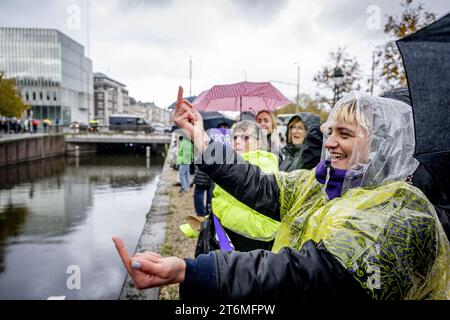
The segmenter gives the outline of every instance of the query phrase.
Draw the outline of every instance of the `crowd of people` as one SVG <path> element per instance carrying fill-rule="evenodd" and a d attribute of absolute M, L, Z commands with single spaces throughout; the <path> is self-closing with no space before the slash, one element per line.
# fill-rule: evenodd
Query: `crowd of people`
<path fill-rule="evenodd" d="M 425 179 L 419 163 L 414 157 L 415 142 L 412 110 L 409 102 L 398 91 L 378 97 L 360 92 L 349 93 L 338 101 L 324 124 L 314 113 L 304 112 L 295 115 L 288 121 L 285 146 L 280 146 L 274 114 L 267 110 L 257 113 L 254 121 L 244 120 L 231 127 L 229 144 L 211 138 L 204 129 L 200 113 L 179 93 L 174 121 L 184 132 L 183 142 L 189 143 L 189 147 L 179 148 L 183 156 L 179 166 L 195 162 L 195 206 L 197 215 L 207 218 L 198 234 L 199 242 L 213 242 L 209 249 L 197 252 L 195 259 L 160 256 L 155 253 L 138 253 L 130 258 L 120 238 L 114 238 L 115 245 L 136 287 L 145 288 L 180 283 L 181 299 L 195 301 L 251 300 L 259 301 L 312 300 L 327 298 L 367 300 L 404 299 L 450 299 L 450 257 L 448 200 L 444 197 L 431 204 L 431 191 L 440 187 L 422 188 Z M 183 192 L 186 184 L 184 179 L 181 184 Z"/>
<path fill-rule="evenodd" d="M 281 145 L 277 127 L 277 121 L 274 113 L 268 110 L 262 110 L 255 115 L 253 120 L 248 119 L 235 123 L 231 129 L 227 125 L 221 124 L 219 128 L 207 130 L 209 136 L 215 140 L 219 139 L 223 143 L 227 143 L 231 147 L 247 161 L 259 167 L 266 173 L 270 174 L 279 170 L 288 172 L 300 169 L 312 169 L 317 165 L 320 159 L 322 144 L 322 134 L 320 130 L 320 117 L 310 112 L 302 112 L 293 116 L 288 123 L 286 135 L 288 143 Z M 198 225 L 212 212 L 222 227 L 228 243 L 225 247 L 233 248 L 239 251 L 249 251 L 255 249 L 271 249 L 279 223 L 258 213 L 236 199 L 217 185 L 202 171 L 198 167 L 191 171 L 194 159 L 194 146 L 191 140 L 186 138 L 181 133 L 177 146 L 177 167 L 179 172 L 178 176 L 181 186 L 180 193 L 186 193 L 190 186 L 190 170 L 194 175 L 194 206 L 197 220 L 192 220 L 192 216 L 188 216 L 190 223 L 183 224 L 179 227 L 187 237 L 198 237 Z"/>
<path fill-rule="evenodd" d="M 46 133 L 49 132 L 52 126 L 52 122 L 46 118 L 42 121 L 35 119 L 21 119 L 16 117 L 12 117 L 0 116 L 0 134 L 10 134 L 33 133 L 37 133 L 39 128 L 42 127 L 42 132 Z M 58 131 L 59 127 L 59 121 L 57 118 L 55 125 L 55 130 Z"/>

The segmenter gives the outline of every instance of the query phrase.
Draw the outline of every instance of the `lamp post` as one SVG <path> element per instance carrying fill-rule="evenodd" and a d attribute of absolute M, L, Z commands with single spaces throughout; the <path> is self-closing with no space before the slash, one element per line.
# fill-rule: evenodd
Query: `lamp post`
<path fill-rule="evenodd" d="M 334 84 L 334 90 L 333 107 L 339 99 L 340 93 L 339 89 L 342 84 L 344 80 L 344 75 L 342 71 L 342 69 L 337 66 L 334 69 L 332 77 Z"/>

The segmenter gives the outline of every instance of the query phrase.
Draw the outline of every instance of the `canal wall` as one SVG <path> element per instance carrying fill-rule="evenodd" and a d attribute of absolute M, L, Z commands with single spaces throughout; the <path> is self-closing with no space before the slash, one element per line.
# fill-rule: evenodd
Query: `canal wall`
<path fill-rule="evenodd" d="M 80 141 L 74 141 L 73 137 L 68 138 L 62 133 L 58 134 L 30 134 L 8 135 L 0 137 L 0 167 L 29 161 L 40 160 L 53 157 L 65 155 L 69 157 L 74 157 L 94 154 L 103 149 L 107 149 L 112 146 L 121 145 L 120 143 L 109 143 L 106 141 L 90 141 L 86 138 Z M 157 143 L 155 142 L 150 143 L 151 149 L 151 154 L 159 154 L 161 155 L 165 153 L 168 145 L 165 140 Z M 151 142 L 157 138 L 152 138 Z"/>
<path fill-rule="evenodd" d="M 145 223 L 135 251 L 136 252 L 150 251 L 155 252 L 161 252 L 162 247 L 166 236 L 167 224 L 167 218 L 169 213 L 170 199 L 170 191 L 172 187 L 170 180 L 167 179 L 172 169 L 169 163 L 169 158 L 167 155 L 162 170 L 152 202 L 151 209 L 147 214 Z M 129 275 L 126 276 L 119 298 L 121 300 L 158 300 L 160 288 L 155 288 L 143 290 L 138 290 L 134 288 L 133 283 Z"/>
<path fill-rule="evenodd" d="M 54 134 L 50 135 L 42 134 L 37 134 L 33 135 L 23 134 L 24 135 L 2 138 L 0 141 L 0 166 L 4 166 L 30 161 L 54 157 L 64 155 L 66 151 L 64 135 L 62 134 Z"/>
<path fill-rule="evenodd" d="M 83 156 L 97 153 L 97 144 L 93 143 L 75 143 L 67 142 L 66 140 L 66 154 L 68 157 L 72 157 Z M 78 156 L 76 149 L 78 146 Z"/>

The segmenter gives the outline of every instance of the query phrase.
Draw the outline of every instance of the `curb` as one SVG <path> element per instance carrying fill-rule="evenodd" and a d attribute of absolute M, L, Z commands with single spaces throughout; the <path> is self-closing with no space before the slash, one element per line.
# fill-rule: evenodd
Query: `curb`
<path fill-rule="evenodd" d="M 167 155 L 162 170 L 152 202 L 151 209 L 147 214 L 145 223 L 135 251 L 135 253 L 145 251 L 160 252 L 166 238 L 167 224 L 167 218 L 169 213 L 170 201 L 170 197 L 169 193 L 170 189 L 170 182 L 164 178 L 169 176 L 170 165 L 168 160 L 169 158 Z M 154 288 L 142 290 L 135 289 L 129 274 L 128 273 L 122 287 L 119 300 L 158 300 L 160 288 Z"/>

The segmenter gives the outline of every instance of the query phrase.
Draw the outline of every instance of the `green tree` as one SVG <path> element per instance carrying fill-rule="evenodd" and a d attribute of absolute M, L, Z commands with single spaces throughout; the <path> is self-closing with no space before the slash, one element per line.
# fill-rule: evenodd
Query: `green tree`
<path fill-rule="evenodd" d="M 436 14 L 427 10 L 423 5 L 419 3 L 415 5 L 413 0 L 406 0 L 402 3 L 403 11 L 399 16 L 387 16 L 387 22 L 384 27 L 384 32 L 391 36 L 392 40 L 381 46 L 376 49 L 375 65 L 378 73 L 378 78 L 381 79 L 381 86 L 384 90 L 407 85 L 406 77 L 400 53 L 396 45 L 395 40 L 402 38 L 411 34 L 435 21 Z"/>
<path fill-rule="evenodd" d="M 339 93 L 341 94 L 355 90 L 359 90 L 361 86 L 357 83 L 361 79 L 360 72 L 360 67 L 359 63 L 355 57 L 350 57 L 345 48 L 340 47 L 335 51 L 330 52 L 329 64 L 324 66 L 323 69 L 316 74 L 313 79 L 317 84 L 319 88 L 329 89 L 332 94 L 332 98 L 322 95 L 318 97 L 319 102 L 332 107 L 334 103 L 334 97 L 335 85 L 333 78 L 335 68 L 340 68 L 343 74 L 343 79 L 342 83 L 339 87 Z"/>
<path fill-rule="evenodd" d="M 20 117 L 23 115 L 24 111 L 28 109 L 28 105 L 23 102 L 15 87 L 13 79 L 6 79 L 3 73 L 0 72 L 0 115 L 4 116 L 13 117 Z"/>

